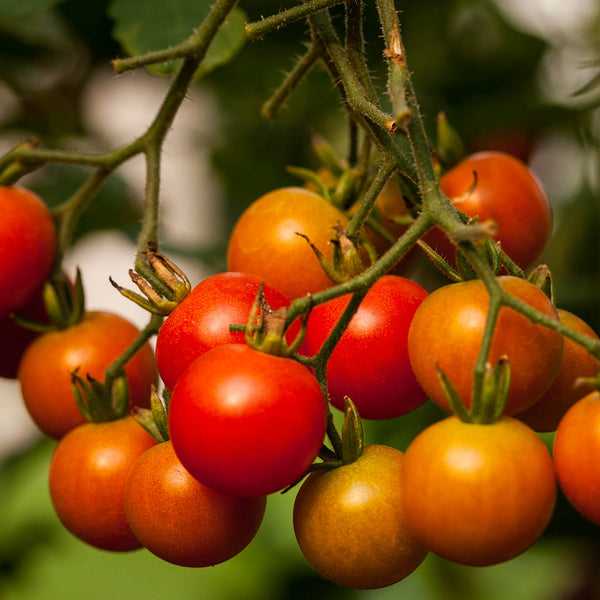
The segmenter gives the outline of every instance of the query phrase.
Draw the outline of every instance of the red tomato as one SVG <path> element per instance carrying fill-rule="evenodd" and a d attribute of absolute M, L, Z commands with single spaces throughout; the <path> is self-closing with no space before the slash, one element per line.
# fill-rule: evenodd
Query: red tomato
<path fill-rule="evenodd" d="M 125 485 L 131 468 L 137 459 L 157 442 L 130 416 L 122 419 L 101 423 L 86 423 L 72 430 L 59 441 L 52 458 L 49 473 L 49 487 L 51 500 L 57 515 L 63 524 L 72 534 L 92 546 L 106 550 L 120 552 L 129 551 L 142 547 L 131 530 L 126 519 L 124 504 Z"/>
<path fill-rule="evenodd" d="M 600 392 L 594 391 L 572 405 L 560 421 L 555 435 L 553 448 L 554 462 L 559 484 L 566 497 L 579 513 L 594 523 L 600 525 L 600 433 Z"/>
<path fill-rule="evenodd" d="M 331 403 L 340 410 L 344 410 L 344 397 L 349 396 L 364 419 L 387 419 L 400 416 L 416 408 L 426 400 L 426 394 L 417 382 L 409 362 L 407 342 L 409 328 L 415 311 L 428 294 L 423 288 L 413 281 L 396 276 L 386 275 L 379 279 L 367 293 L 332 354 L 327 366 L 327 380 Z M 302 351 L 311 357 L 316 354 L 342 314 L 350 299 L 350 295 L 345 295 L 316 306 L 311 312 Z"/>
<path fill-rule="evenodd" d="M 298 480 L 309 468 L 321 449 L 326 429 L 326 407 L 319 385 L 311 373 L 296 361 L 263 353 L 243 344 L 227 344 L 213 348 L 194 361 L 181 376 L 173 392 L 169 408 L 169 430 L 174 449 L 185 468 L 202 483 L 217 490 L 237 496 L 263 496 L 282 489 Z"/>
<path fill-rule="evenodd" d="M 341 211 L 314 192 L 298 187 L 288 187 L 272 191 L 259 198 L 246 209 L 234 227 L 229 241 L 227 257 L 228 270 L 255 274 L 269 282 L 291 300 L 331 287 L 333 283 L 325 273 L 309 244 L 296 233 L 304 234 L 328 259 L 331 255 L 330 242 L 335 236 L 333 228 L 338 222 L 345 227 L 349 220 Z"/>
<path fill-rule="evenodd" d="M 10 312 L 18 310 L 41 285 L 49 275 L 55 259 L 57 242 L 55 225 L 49 210 L 42 200 L 32 192 L 22 188 L 0 186 L 0 241 L 0 317 L 7 316 Z"/>
<path fill-rule="evenodd" d="M 455 386 L 465 406 L 470 407 L 473 389 L 473 373 L 483 336 L 489 305 L 489 296 L 483 282 L 478 279 L 445 285 L 431 293 L 416 310 L 408 335 L 408 349 L 411 364 L 417 379 L 430 398 L 447 410 L 451 410 L 438 379 L 436 363 Z M 511 384 L 504 412 L 509 415 L 520 413 L 537 401 L 549 387 L 559 370 L 562 358 L 563 338 L 558 332 L 542 326 L 532 324 L 527 318 L 508 307 L 501 307 L 488 360 L 494 366 L 502 356 L 507 356 L 511 369 Z M 549 298 L 538 288 L 526 280 L 504 275 L 497 280 L 505 291 L 547 315 L 558 320 L 558 314 Z"/>
<path fill-rule="evenodd" d="M 535 430 L 541 432 L 555 431 L 563 415 L 576 401 L 582 398 L 592 391 L 591 385 L 576 385 L 576 379 L 581 378 L 592 378 L 597 376 L 600 370 L 600 361 L 572 340 L 565 337 L 562 362 L 558 374 L 547 391 L 536 403 L 517 417 Z M 593 339 L 599 339 L 596 333 L 579 317 L 567 311 L 560 309 L 558 311 L 561 322 L 575 330 Z"/>
<path fill-rule="evenodd" d="M 506 153 L 489 151 L 472 154 L 445 174 L 440 181 L 442 191 L 460 211 L 470 217 L 478 217 L 480 222 L 491 219 L 496 222 L 498 229 L 496 239 L 509 257 L 524 270 L 531 267 L 540 256 L 550 237 L 552 229 L 552 210 L 545 193 L 534 174 L 518 159 Z M 454 265 L 455 247 L 440 229 L 434 228 L 423 239 Z"/>
<path fill-rule="evenodd" d="M 23 399 L 30 416 L 44 434 L 58 440 L 71 429 L 85 421 L 76 404 L 72 390 L 71 373 L 77 370 L 81 377 L 88 375 L 103 382 L 105 369 L 133 342 L 139 332 L 135 326 L 118 315 L 104 312 L 89 312 L 80 323 L 66 329 L 46 333 L 37 338 L 27 349 L 20 363 L 18 375 Z M 151 386 L 158 381 L 155 357 L 150 345 L 145 345 L 126 366 L 131 406 L 149 407 Z"/>
<path fill-rule="evenodd" d="M 382 445 L 367 445 L 359 460 L 335 469 L 316 471 L 307 478 L 299 489 L 294 506 L 294 530 L 300 549 L 316 570 L 329 580 L 346 587 L 361 589 L 374 589 L 391 585 L 406 577 L 419 566 L 427 554 L 427 550 L 414 536 L 402 508 L 402 490 L 400 485 L 404 456 L 399 450 Z"/>
<path fill-rule="evenodd" d="M 474 566 L 486 566 L 502 562 L 517 556 L 534 543 L 543 532 L 552 516 L 556 497 L 556 484 L 552 459 L 545 445 L 531 429 L 516 419 L 504 416 L 493 424 L 466 424 L 453 415 L 430 426 L 417 435 L 406 451 L 402 481 L 403 505 L 407 520 L 415 534 L 425 546 L 440 556 L 457 563 Z"/>
<path fill-rule="evenodd" d="M 229 328 L 230 324 L 246 324 L 260 285 L 262 281 L 259 276 L 240 273 L 227 272 L 214 275 L 200 282 L 167 318 L 163 323 L 159 331 L 156 342 L 156 354 L 159 373 L 166 387 L 172 390 L 184 369 L 196 358 L 214 346 L 229 343 L 244 343 L 244 332 L 230 332 Z M 265 283 L 264 290 L 265 301 L 274 309 L 289 305 L 288 299 L 271 285 Z"/>
<path fill-rule="evenodd" d="M 189 474 L 181 464 L 174 452 L 171 442 L 167 441 L 151 448 L 140 457 L 131 469 L 125 491 L 125 510 L 130 527 L 143 546 L 162 559 L 174 564 L 187 567 L 200 567 L 211 566 L 228 560 L 243 550 L 254 537 L 262 521 L 266 505 L 266 498 L 240 498 L 218 492 L 202 484 Z"/>

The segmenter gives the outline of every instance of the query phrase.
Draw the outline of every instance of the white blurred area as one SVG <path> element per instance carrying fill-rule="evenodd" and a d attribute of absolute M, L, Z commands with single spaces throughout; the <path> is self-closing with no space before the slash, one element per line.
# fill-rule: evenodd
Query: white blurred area
<path fill-rule="evenodd" d="M 219 200 L 219 187 L 210 169 L 207 145 L 218 130 L 218 112 L 212 97 L 196 86 L 184 101 L 165 143 L 162 159 L 160 238 L 166 244 L 189 250 L 214 243 L 221 237 L 223 220 Z M 167 89 L 168 79 L 150 75 L 143 71 L 116 76 L 107 66 L 92 77 L 82 102 L 88 128 L 100 142 L 100 146 L 89 147 L 88 140 L 74 140 L 73 150 L 83 147 L 90 151 L 104 151 L 123 145 L 143 133 L 154 118 Z M 142 328 L 149 318 L 145 311 L 121 296 L 109 283 L 109 276 L 126 288 L 135 289 L 127 273 L 133 267 L 135 245 L 119 231 L 104 231 L 86 236 L 72 248 L 64 262 L 67 273 L 73 275 L 77 268 L 81 268 L 86 295 L 86 305 L 89 310 L 106 310 L 118 313 Z M 0 456 L 11 454 L 36 440 L 39 435 L 23 406 L 17 382 L 0 378 L 0 397 L 4 416 L 0 421 Z M 145 184 L 145 165 L 143 157 L 139 156 L 125 163 L 118 172 L 126 181 L 136 197 L 143 201 Z M 211 273 L 201 263 L 170 253 L 168 257 L 184 270 L 193 285 Z M 0 110 L 13 110 L 10 95 L 0 88 Z M 0 152 L 4 152 L 20 140 L 0 140 Z"/>

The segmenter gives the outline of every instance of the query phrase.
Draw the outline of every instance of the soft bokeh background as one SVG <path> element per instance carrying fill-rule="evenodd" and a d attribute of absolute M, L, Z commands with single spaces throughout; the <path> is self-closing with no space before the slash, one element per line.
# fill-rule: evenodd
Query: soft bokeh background
<path fill-rule="evenodd" d="M 600 3 L 596 0 L 422 0 L 418 3 L 398 0 L 408 57 L 423 112 L 430 126 L 442 109 L 472 149 L 503 148 L 527 160 L 545 185 L 555 212 L 555 234 L 544 258 L 553 270 L 558 304 L 581 315 L 600 333 L 600 208 L 598 185 L 599 86 L 574 95 L 600 72 Z M 292 493 L 270 497 L 264 525 L 250 546 L 227 564 L 199 571 L 171 566 L 143 551 L 118 556 L 91 549 L 70 536 L 59 524 L 50 507 L 45 478 L 53 442 L 40 438 L 21 405 L 17 383 L 0 379 L 0 596 L 1 600 L 90 599 L 139 600 L 158 597 L 256 600 L 417 598 L 430 600 L 471 599 L 583 600 L 600 597 L 598 528 L 581 519 L 560 497 L 555 516 L 545 536 L 525 554 L 505 564 L 485 569 L 462 568 L 431 555 L 413 576 L 386 590 L 359 593 L 329 584 L 312 571 L 296 546 L 291 525 Z M 241 209 L 261 194 L 278 186 L 298 183 L 285 169 L 286 165 L 316 166 L 308 141 L 311 128 L 327 136 L 342 153 L 345 145 L 344 118 L 330 80 L 317 67 L 273 123 L 260 119 L 259 108 L 300 52 L 305 25 L 298 24 L 245 47 L 235 60 L 197 83 L 177 118 L 165 148 L 162 193 L 162 247 L 187 272 L 193 283 L 224 267 L 226 237 Z M 106 13 L 111 3 L 99 0 L 57 2 L 54 8 L 19 15 L 18 3 L 0 0 L 0 152 L 35 134 L 45 146 L 96 151 L 117 146 L 140 134 L 153 118 L 168 83 L 165 78 L 138 72 L 115 76 L 108 62 L 122 52 L 112 36 L 113 23 Z M 67 271 L 82 267 L 89 308 L 111 309 L 142 325 L 147 321 L 142 310 L 122 299 L 108 283 L 109 276 L 126 285 L 132 264 L 144 176 L 144 162 L 134 159 L 113 176 L 83 219 L 81 235 L 67 258 Z M 420 428 L 441 414 L 427 404 L 413 414 L 383 424 L 367 423 L 367 440 L 404 448 Z M 53 205 L 63 200 L 82 180 L 83 172 L 65 167 L 47 167 L 23 180 Z M 374 8 L 367 4 L 370 62 L 379 84 L 386 85 Z M 252 20 L 294 3 L 265 0 L 241 3 Z M 426 265 L 416 273 L 423 282 L 433 281 Z"/>

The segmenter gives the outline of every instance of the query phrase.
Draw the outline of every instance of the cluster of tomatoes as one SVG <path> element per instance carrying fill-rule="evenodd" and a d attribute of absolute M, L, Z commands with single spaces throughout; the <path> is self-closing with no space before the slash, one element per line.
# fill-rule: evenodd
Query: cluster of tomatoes
<path fill-rule="evenodd" d="M 405 275 L 413 251 L 363 292 L 322 299 L 288 323 L 290 306 L 332 288 L 341 272 L 333 256 L 342 244 L 331 233 L 345 228 L 355 207 L 340 207 L 307 186 L 278 189 L 258 199 L 242 214 L 228 242 L 228 271 L 205 278 L 169 313 L 157 332 L 155 351 L 145 342 L 119 373 L 109 369 L 140 333 L 117 315 L 84 312 L 57 328 L 52 312 L 28 314 L 53 266 L 57 238 L 51 216 L 38 198 L 21 188 L 0 188 L 1 225 L 0 300 L 3 376 L 19 378 L 26 408 L 42 432 L 58 441 L 49 470 L 50 495 L 58 517 L 75 536 L 98 548 L 119 552 L 144 547 L 166 561 L 192 568 L 224 562 L 247 547 L 260 527 L 270 494 L 296 487 L 293 526 L 300 549 L 317 571 L 337 584 L 355 588 L 388 587 L 416 570 L 429 551 L 460 564 L 483 566 L 505 561 L 523 552 L 541 535 L 553 514 L 557 479 L 572 504 L 593 522 L 600 523 L 600 441 L 595 431 L 600 417 L 600 395 L 591 384 L 600 367 L 598 359 L 556 329 L 537 324 L 507 305 L 499 309 L 484 374 L 475 372 L 491 300 L 480 279 L 457 280 L 429 292 Z M 471 155 L 441 178 L 441 189 L 465 215 L 495 222 L 501 248 L 520 268 L 531 269 L 549 239 L 552 218 L 544 192 L 526 165 L 500 152 Z M 358 419 L 393 419 L 409 413 L 429 399 L 453 414 L 422 430 L 405 451 L 378 444 L 363 445 Z M 596 334 L 578 316 L 556 308 L 544 291 L 527 278 L 501 273 L 495 278 L 500 288 L 536 311 L 598 341 Z M 408 210 L 399 188 L 389 183 L 373 208 L 378 223 L 364 232 L 380 256 L 406 228 Z M 431 229 L 423 239 L 428 249 L 459 270 L 456 247 L 441 230 Z M 48 325 L 48 331 L 31 331 L 13 320 L 14 313 Z M 536 432 L 556 431 L 553 456 Z M 332 409 L 347 413 L 341 435 L 333 427 Z M 349 308 L 355 311 L 342 332 L 337 325 Z M 367 260 L 366 251 L 355 249 L 354 259 Z M 161 400 L 155 389 L 160 378 L 164 387 Z"/>

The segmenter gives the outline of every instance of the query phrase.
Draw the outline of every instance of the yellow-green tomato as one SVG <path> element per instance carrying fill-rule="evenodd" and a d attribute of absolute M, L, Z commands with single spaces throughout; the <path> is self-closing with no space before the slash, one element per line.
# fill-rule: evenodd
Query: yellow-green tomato
<path fill-rule="evenodd" d="M 421 564 L 427 553 L 426 547 L 418 541 L 409 527 L 403 511 L 401 499 L 401 477 L 405 455 L 400 451 L 384 445 L 367 445 L 361 457 L 353 463 L 332 469 L 313 472 L 300 487 L 294 504 L 294 530 L 301 551 L 316 570 L 326 578 L 342 586 L 359 589 L 373 589 L 389 586 L 408 576 Z"/>

